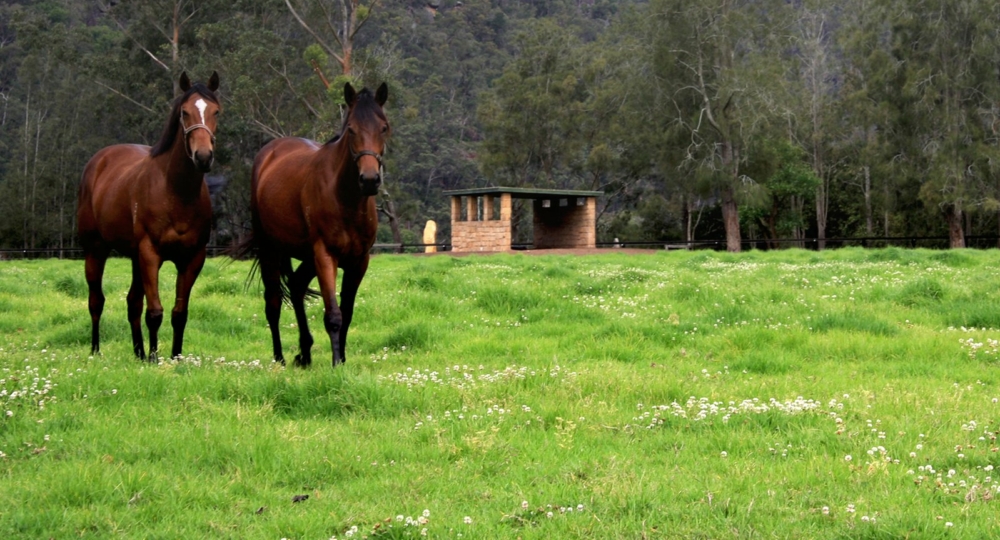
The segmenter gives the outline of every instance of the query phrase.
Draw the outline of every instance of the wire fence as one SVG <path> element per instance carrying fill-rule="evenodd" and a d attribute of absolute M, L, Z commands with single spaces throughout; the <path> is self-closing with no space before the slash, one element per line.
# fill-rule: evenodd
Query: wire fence
<path fill-rule="evenodd" d="M 740 247 L 744 250 L 768 250 L 795 247 L 818 251 L 821 241 L 825 250 L 853 246 L 868 248 L 878 248 L 891 247 L 945 249 L 949 248 L 949 238 L 945 236 L 882 237 L 838 237 L 822 239 L 813 238 L 757 239 L 743 239 Z M 672 240 L 657 241 L 615 242 L 600 242 L 596 244 L 598 249 L 632 248 L 656 250 L 726 250 L 725 239 L 686 241 Z M 31 249 L 0 249 L 0 260 L 47 259 L 82 259 L 84 254 L 81 248 L 35 248 Z M 434 247 L 439 252 L 451 252 L 451 245 L 447 243 L 425 244 L 376 243 L 372 249 L 372 253 L 424 253 L 427 247 Z M 966 236 L 966 247 L 977 249 L 988 249 L 1000 247 L 1000 236 Z M 227 246 L 207 246 L 209 257 L 226 256 L 231 248 Z M 533 244 L 519 243 L 510 245 L 512 250 L 533 250 Z M 561 246 L 565 248 L 573 248 L 577 246 Z"/>

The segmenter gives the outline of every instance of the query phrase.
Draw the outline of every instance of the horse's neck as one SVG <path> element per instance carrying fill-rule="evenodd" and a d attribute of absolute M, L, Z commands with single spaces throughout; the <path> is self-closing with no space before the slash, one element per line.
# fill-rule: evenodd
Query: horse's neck
<path fill-rule="evenodd" d="M 165 178 L 167 191 L 178 196 L 187 198 L 199 196 L 204 179 L 204 173 L 198 170 L 189 156 L 185 145 L 183 132 L 179 131 L 170 151 L 160 157 L 165 160 Z"/>
<path fill-rule="evenodd" d="M 329 187 L 337 197 L 340 204 L 352 208 L 364 208 L 367 203 L 367 197 L 362 195 L 359 184 L 357 180 L 359 172 L 347 146 L 346 138 L 342 137 L 333 143 L 325 145 L 319 151 L 317 156 L 320 161 L 319 166 L 324 170 L 329 171 L 329 175 L 316 175 L 323 178 L 332 183 Z"/>

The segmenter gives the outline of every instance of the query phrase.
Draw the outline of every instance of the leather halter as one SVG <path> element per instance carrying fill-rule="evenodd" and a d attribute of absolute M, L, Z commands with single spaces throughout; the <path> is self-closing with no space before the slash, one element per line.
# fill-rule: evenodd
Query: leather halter
<path fill-rule="evenodd" d="M 349 150 L 356 166 L 361 157 L 366 156 L 371 156 L 375 158 L 379 165 L 379 175 L 380 177 L 384 176 L 384 172 L 383 155 L 370 150 L 363 150 L 359 152 L 356 152 L 348 145 Z"/>
<path fill-rule="evenodd" d="M 183 130 L 185 148 L 188 156 L 194 162 L 194 155 L 190 148 L 188 141 L 188 134 L 197 129 L 203 129 L 209 132 L 214 151 L 214 149 L 216 138 L 215 134 L 208 126 L 203 123 L 199 123 L 189 126 L 185 126 L 182 118 L 179 119 L 180 126 Z"/>

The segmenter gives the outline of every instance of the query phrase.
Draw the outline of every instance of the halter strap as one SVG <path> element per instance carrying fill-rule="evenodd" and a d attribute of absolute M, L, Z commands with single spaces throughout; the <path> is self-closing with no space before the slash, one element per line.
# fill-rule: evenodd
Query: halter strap
<path fill-rule="evenodd" d="M 383 159 L 382 154 L 377 153 L 373 151 L 368 150 L 364 150 L 359 152 L 354 152 L 354 150 L 350 149 L 351 154 L 353 159 L 356 163 L 362 157 L 367 155 L 374 157 L 378 161 L 380 168 L 383 166 Z"/>
<path fill-rule="evenodd" d="M 203 123 L 199 123 L 189 126 L 185 126 L 182 118 L 178 121 L 183 130 L 183 137 L 186 153 L 190 159 L 194 160 L 194 156 L 188 144 L 188 134 L 197 129 L 203 129 L 209 132 L 213 146 L 214 147 L 216 139 L 215 133 L 206 125 Z"/>

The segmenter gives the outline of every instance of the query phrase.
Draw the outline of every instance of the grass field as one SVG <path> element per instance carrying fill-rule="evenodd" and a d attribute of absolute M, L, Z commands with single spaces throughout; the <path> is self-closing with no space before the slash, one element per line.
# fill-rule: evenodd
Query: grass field
<path fill-rule="evenodd" d="M 890 249 L 760 253 L 659 252 L 647 255 L 422 257 L 377 255 L 362 286 L 344 366 L 332 369 L 318 302 L 308 306 L 317 345 L 311 370 L 273 365 L 259 286 L 243 289 L 249 264 L 210 260 L 194 289 L 184 357 L 152 364 L 133 359 L 125 314 L 129 267 L 123 259 L 108 262 L 101 357 L 89 357 L 89 321 L 82 261 L 0 261 L 0 538 L 185 538 L 294 539 L 435 537 L 440 538 L 983 538 L 1000 536 L 1000 455 L 996 438 L 1000 428 L 1000 251 L 913 251 Z M 294 318 L 287 308 L 281 320 L 286 357 L 298 352 Z M 173 273 L 166 266 L 160 280 L 167 311 L 172 306 Z M 159 340 L 168 349 L 172 330 L 165 323 Z"/>

